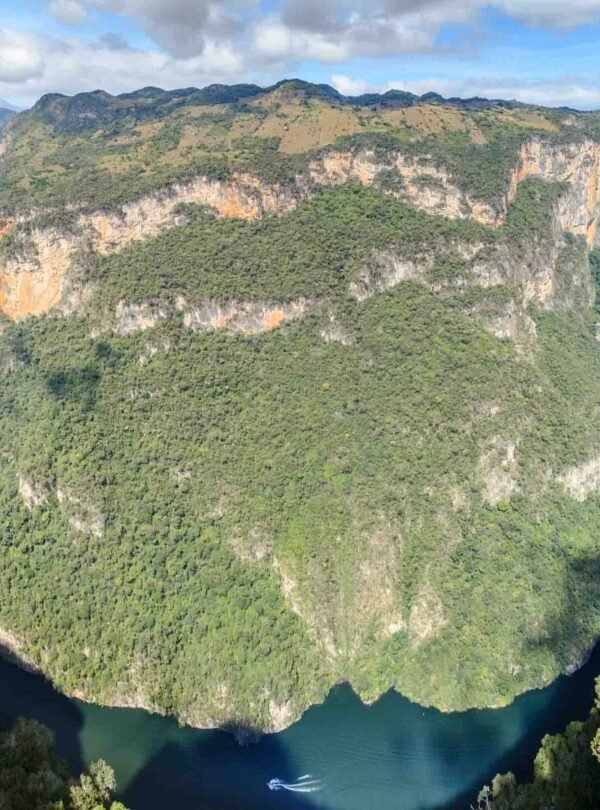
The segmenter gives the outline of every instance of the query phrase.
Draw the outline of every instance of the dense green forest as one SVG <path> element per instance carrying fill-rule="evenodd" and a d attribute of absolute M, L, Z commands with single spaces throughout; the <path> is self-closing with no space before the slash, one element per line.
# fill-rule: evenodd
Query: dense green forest
<path fill-rule="evenodd" d="M 5 810 L 127 810 L 122 804 L 111 800 L 111 794 L 115 788 L 114 774 L 109 766 L 102 760 L 92 763 L 87 771 L 76 780 L 71 776 L 67 763 L 57 757 L 54 750 L 54 739 L 51 731 L 36 721 L 29 719 L 18 719 L 9 731 L 0 732 L 0 806 Z"/>
<path fill-rule="evenodd" d="M 289 723 L 344 678 L 367 700 L 394 686 L 413 700 L 447 709 L 503 705 L 527 688 L 544 685 L 578 661 L 600 633 L 599 577 L 600 496 L 594 481 L 599 460 L 600 358 L 593 290 L 599 264 L 580 231 L 562 233 L 556 207 L 567 186 L 532 178 L 521 182 L 500 228 L 486 227 L 465 215 L 463 195 L 454 218 L 427 213 L 390 194 L 402 181 L 391 169 L 368 188 L 351 183 L 314 190 L 290 212 L 249 221 L 218 218 L 205 207 L 184 203 L 158 235 L 94 253 L 88 230 L 77 231 L 80 211 L 103 207 L 125 222 L 116 204 L 176 177 L 204 174 L 216 182 L 238 170 L 283 183 L 325 149 L 370 149 L 375 158 L 399 152 L 441 166 L 472 205 L 495 199 L 501 208 L 519 147 L 532 133 L 556 147 L 569 136 L 575 145 L 593 130 L 591 119 L 533 108 L 410 103 L 405 98 L 362 105 L 283 85 L 265 94 L 238 88 L 236 98 L 171 96 L 47 98 L 10 124 L 0 173 L 1 239 L 0 294 L 38 294 L 43 267 L 34 240 L 50 228 L 46 254 L 54 258 L 48 281 L 79 303 L 0 325 L 0 624 L 19 654 L 38 665 L 61 690 L 107 704 L 143 706 L 197 725 L 274 729 Z M 76 238 L 77 256 L 65 279 L 57 246 Z M 30 218 L 10 220 L 28 204 Z"/>
<path fill-rule="evenodd" d="M 346 188 L 326 193 L 288 217 L 255 224 L 206 220 L 173 229 L 151 242 L 99 260 L 92 271 L 99 294 L 88 315 L 40 318 L 7 327 L 2 340 L 6 369 L 0 393 L 5 458 L 2 473 L 1 616 L 40 661 L 60 688 L 111 702 L 129 697 L 192 721 L 263 725 L 283 706 L 293 712 L 322 697 L 342 672 L 366 698 L 391 685 L 422 702 L 454 707 L 504 703 L 529 686 L 546 682 L 571 663 L 599 632 L 595 545 L 598 529 L 597 497 L 574 501 L 545 470 L 561 470 L 595 453 L 599 436 L 589 415 L 600 402 L 600 353 L 586 312 L 537 312 L 535 355 L 517 355 L 511 342 L 488 335 L 477 313 L 497 314 L 516 293 L 512 286 L 435 292 L 411 280 L 360 303 L 347 296 L 348 284 L 374 247 L 441 250 L 430 271 L 434 280 L 468 273 L 465 262 L 443 258 L 447 243 L 517 241 L 543 213 L 544 186 L 525 186 L 503 231 L 424 215 L 372 190 Z M 149 332 L 122 335 L 112 329 L 110 311 L 117 301 L 150 301 L 182 294 L 191 300 L 282 300 L 311 295 L 322 303 L 311 315 L 276 332 L 251 336 L 190 332 L 175 309 Z M 484 464 L 503 466 L 507 443 L 518 444 L 518 458 L 505 497 L 486 499 Z M 351 339 L 324 343 L 321 333 L 333 320 Z M 23 503 L 23 481 L 34 491 L 31 504 Z"/>

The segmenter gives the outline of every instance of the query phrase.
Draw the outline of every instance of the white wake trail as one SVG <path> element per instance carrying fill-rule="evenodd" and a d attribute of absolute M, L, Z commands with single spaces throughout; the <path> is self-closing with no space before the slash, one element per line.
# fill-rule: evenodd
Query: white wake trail
<path fill-rule="evenodd" d="M 285 790 L 298 793 L 311 793 L 316 792 L 322 789 L 324 785 L 324 780 L 316 779 L 310 774 L 305 774 L 293 783 L 287 783 L 280 779 L 276 778 L 272 779 L 267 783 L 270 790 Z"/>

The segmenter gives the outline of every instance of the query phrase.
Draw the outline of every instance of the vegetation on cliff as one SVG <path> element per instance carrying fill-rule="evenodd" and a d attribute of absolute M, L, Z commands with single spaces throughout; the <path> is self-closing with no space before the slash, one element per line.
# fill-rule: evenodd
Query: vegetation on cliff
<path fill-rule="evenodd" d="M 519 784 L 512 773 L 496 776 L 491 786 L 486 786 L 480 793 L 477 806 L 479 810 L 539 810 L 546 807 L 555 810 L 596 810 L 600 793 L 600 684 L 598 681 L 596 702 L 587 721 L 570 723 L 564 733 L 555 735 L 546 735 L 535 759 L 533 780 L 529 783 Z"/>
<path fill-rule="evenodd" d="M 54 740 L 51 730 L 31 719 L 19 719 L 9 731 L 0 732 L 0 806 L 5 810 L 127 810 L 122 804 L 111 800 L 111 794 L 115 787 L 115 779 L 111 768 L 102 760 L 92 763 L 87 771 L 76 780 L 71 776 L 67 763 L 56 756 L 54 749 Z"/>
<path fill-rule="evenodd" d="M 30 209 L 33 194 L 37 208 L 80 206 L 89 210 L 113 207 L 174 181 L 201 174 L 221 180 L 236 172 L 251 172 L 269 182 L 290 182 L 311 157 L 316 157 L 336 143 L 342 147 L 403 150 L 406 154 L 430 155 L 463 185 L 484 200 L 499 191 L 513 167 L 519 146 L 533 133 L 553 140 L 582 137 L 585 132 L 595 136 L 597 115 L 582 116 L 516 104 L 491 102 L 472 104 L 397 93 L 345 100 L 334 89 L 297 82 L 284 82 L 266 90 L 247 85 L 166 92 L 156 89 L 115 97 L 101 92 L 80 94 L 72 98 L 57 95 L 45 96 L 31 110 L 10 121 L 5 137 L 6 151 L 0 162 L 0 214 Z"/>
<path fill-rule="evenodd" d="M 417 701 L 449 708 L 503 704 L 530 686 L 545 684 L 575 661 L 600 633 L 598 561 L 600 441 L 593 417 L 600 406 L 600 360 L 586 241 L 561 231 L 555 208 L 564 187 L 532 179 L 522 182 L 503 226 L 493 230 L 466 218 L 426 214 L 388 194 L 390 177 L 379 187 L 325 188 L 287 214 L 251 222 L 213 218 L 205 208 L 179 207 L 168 231 L 101 256 L 81 238 L 81 256 L 65 288 L 79 287 L 78 311 L 4 323 L 0 344 L 0 624 L 61 689 L 110 704 L 142 705 L 195 724 L 282 728 L 344 677 L 369 699 L 394 686 Z M 73 226 L 73 210 L 59 207 L 65 196 L 80 205 L 106 205 L 179 172 L 231 165 L 275 177 L 306 163 L 346 121 L 346 134 L 380 151 L 402 142 L 411 156 L 433 150 L 478 202 L 501 189 L 516 144 L 528 135 L 577 125 L 539 110 L 426 106 L 363 108 L 284 88 L 214 105 L 181 104 L 151 115 L 155 92 L 133 99 L 147 117 L 131 119 L 131 103 L 99 99 L 95 136 L 69 125 L 70 103 L 52 98 L 10 127 L 2 201 L 33 201 L 57 230 Z M 3 241 L 7 255 L 18 256 L 15 228 Z M 23 287 L 37 268 L 29 266 L 18 278 Z"/>

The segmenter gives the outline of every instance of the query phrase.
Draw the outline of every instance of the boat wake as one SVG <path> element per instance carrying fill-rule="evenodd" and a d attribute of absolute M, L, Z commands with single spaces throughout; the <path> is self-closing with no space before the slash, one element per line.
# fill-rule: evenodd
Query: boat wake
<path fill-rule="evenodd" d="M 324 780 L 316 779 L 310 774 L 306 774 L 294 782 L 290 783 L 285 782 L 277 778 L 272 779 L 267 783 L 270 790 L 276 791 L 281 790 L 285 790 L 298 793 L 312 793 L 321 790 L 324 786 Z"/>

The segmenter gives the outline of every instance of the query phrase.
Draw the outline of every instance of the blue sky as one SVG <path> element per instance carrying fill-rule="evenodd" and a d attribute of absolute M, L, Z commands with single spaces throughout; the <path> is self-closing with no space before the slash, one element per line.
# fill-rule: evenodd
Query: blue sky
<path fill-rule="evenodd" d="M 477 0 L 289 0 L 22 0 L 18 3 L 0 0 L 0 96 L 16 104 L 29 105 L 45 92 L 73 93 L 100 88 L 116 93 L 151 84 L 167 88 L 245 81 L 267 84 L 291 76 L 332 84 L 347 94 L 395 87 L 421 92 L 436 90 L 445 95 L 485 95 L 553 105 L 564 104 L 580 108 L 600 108 L 600 0 L 499 0 L 493 5 Z"/>

